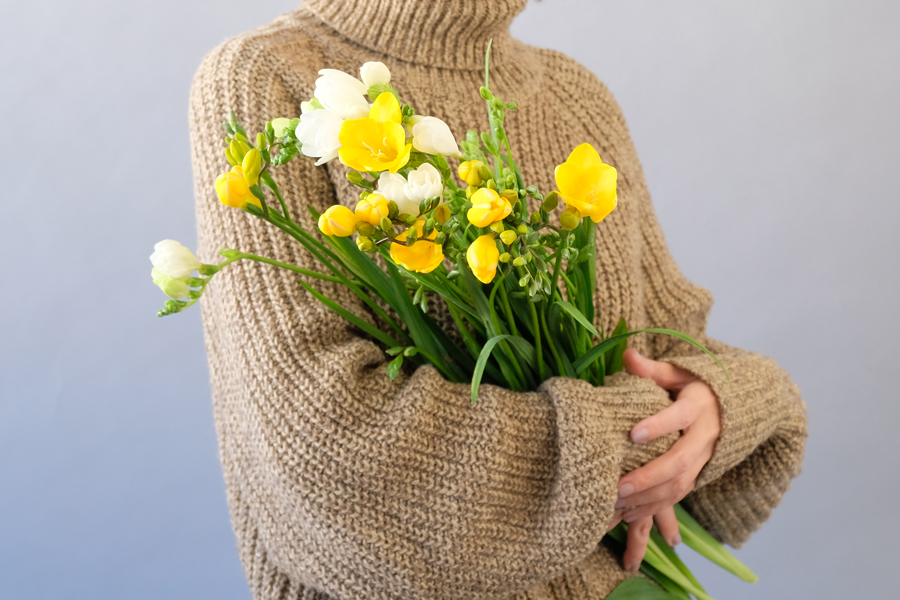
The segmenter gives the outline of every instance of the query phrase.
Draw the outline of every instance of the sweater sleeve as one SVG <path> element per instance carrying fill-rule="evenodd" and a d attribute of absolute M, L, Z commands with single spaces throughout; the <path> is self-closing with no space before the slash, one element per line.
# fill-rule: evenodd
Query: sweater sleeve
<path fill-rule="evenodd" d="M 711 459 L 700 473 L 694 490 L 683 502 L 701 524 L 722 541 L 738 548 L 767 519 L 801 469 L 807 432 L 806 407 L 789 375 L 769 357 L 727 345 L 706 335 L 706 322 L 714 299 L 709 291 L 690 282 L 683 276 L 669 252 L 660 226 L 656 218 L 642 173 L 631 173 L 631 180 L 639 207 L 644 288 L 650 326 L 674 329 L 687 333 L 712 350 L 727 368 L 730 379 L 710 357 L 695 347 L 670 336 L 657 335 L 651 344 L 653 357 L 690 371 L 710 386 L 720 401 L 722 431 Z M 640 166 L 635 153 L 630 164 Z"/>
<path fill-rule="evenodd" d="M 627 434 L 635 422 L 668 406 L 668 394 L 651 382 L 620 373 L 599 389 L 581 380 L 550 379 L 537 392 L 517 393 L 485 384 L 475 407 L 469 403 L 469 385 L 448 383 L 428 365 L 390 382 L 385 374 L 385 354 L 378 346 L 302 290 L 289 272 L 246 260 L 220 272 L 201 300 L 220 452 L 234 525 L 250 586 L 258 597 L 282 597 L 282 590 L 312 589 L 337 598 L 372 598 L 371 589 L 381 590 L 377 598 L 443 600 L 505 598 L 567 571 L 595 550 L 611 517 L 618 477 L 663 453 L 675 439 L 673 435 L 646 445 L 631 445 Z M 259 130 L 267 118 L 299 115 L 299 100 L 311 93 L 311 83 L 288 80 L 273 54 L 260 47 L 259 38 L 237 38 L 209 54 L 197 74 L 191 92 L 190 118 L 200 259 L 211 263 L 220 248 L 236 248 L 317 269 L 315 261 L 285 235 L 242 212 L 219 204 L 212 189 L 215 176 L 228 167 L 222 154 L 221 121 L 231 108 L 248 130 Z M 279 169 L 279 183 L 295 218 L 318 236 L 306 204 L 321 209 L 337 200 L 326 170 L 300 158 Z M 363 318 L 372 319 L 353 295 L 335 285 L 314 281 L 323 292 Z"/>

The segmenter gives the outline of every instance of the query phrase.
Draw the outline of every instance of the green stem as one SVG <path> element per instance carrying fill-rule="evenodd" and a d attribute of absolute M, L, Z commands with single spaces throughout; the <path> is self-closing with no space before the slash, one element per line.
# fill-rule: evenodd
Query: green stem
<path fill-rule="evenodd" d="M 305 275 L 319 279 L 336 283 L 345 283 L 336 277 L 330 276 L 276 260 L 256 255 L 244 253 L 240 253 L 240 258 L 244 259 L 248 259 L 276 266 Z M 348 280 L 349 285 L 360 285 L 359 282 Z"/>
<path fill-rule="evenodd" d="M 547 325 L 545 314 L 546 311 L 540 310 L 540 316 L 542 329 L 547 339 L 547 343 L 557 365 L 557 372 L 560 376 L 565 374 L 565 369 L 560 356 L 556 348 Z"/>

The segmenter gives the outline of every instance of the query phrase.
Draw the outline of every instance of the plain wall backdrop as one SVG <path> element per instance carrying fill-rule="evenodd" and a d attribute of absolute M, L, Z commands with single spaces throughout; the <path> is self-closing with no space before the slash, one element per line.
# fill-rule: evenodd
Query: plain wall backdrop
<path fill-rule="evenodd" d="M 225 39 L 296 7 L 297 1 L 239 2 L 152 0 L 4 0 L 0 6 L 0 196 L 0 597 L 14 599 L 249 599 L 230 526 L 213 422 L 199 309 L 159 320 L 154 314 L 166 298 L 151 284 L 149 256 L 156 241 L 170 237 L 193 247 L 195 236 L 187 119 L 189 83 L 204 54 Z M 791 373 L 809 407 L 810 431 L 804 471 L 769 522 L 737 554 L 761 576 L 753 587 L 699 560 L 688 560 L 713 596 L 721 599 L 889 597 L 896 595 L 900 436 L 897 392 L 900 192 L 900 3 L 895 0 L 681 0 L 550 0 L 531 4 L 512 26 L 514 35 L 529 43 L 563 51 L 586 65 L 610 86 L 627 116 L 671 251 L 689 279 L 712 290 L 716 299 L 708 328 L 715 338 L 772 356 Z"/>

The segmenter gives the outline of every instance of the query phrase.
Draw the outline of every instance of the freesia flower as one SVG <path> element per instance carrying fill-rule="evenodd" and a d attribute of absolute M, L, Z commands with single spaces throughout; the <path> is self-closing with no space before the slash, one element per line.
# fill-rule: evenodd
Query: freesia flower
<path fill-rule="evenodd" d="M 512 207 L 509 201 L 490 188 L 480 188 L 474 192 L 470 199 L 473 206 L 468 210 L 467 215 L 468 220 L 474 225 L 478 227 L 486 227 L 503 219 L 511 213 Z"/>
<path fill-rule="evenodd" d="M 556 167 L 555 172 L 556 183 L 561 197 L 567 206 L 578 211 L 580 217 L 590 217 L 594 223 L 598 223 L 614 210 L 617 204 L 617 194 L 616 190 L 617 174 L 616 169 L 609 165 L 603 163 L 597 151 L 589 143 L 583 143 L 575 148 L 570 154 L 565 163 Z"/>
<path fill-rule="evenodd" d="M 418 151 L 434 155 L 450 155 L 460 158 L 462 157 L 456 140 L 447 124 L 441 120 L 430 116 L 420 117 L 413 117 L 412 121 L 413 147 Z"/>
<path fill-rule="evenodd" d="M 281 117 L 283 118 L 276 118 L 271 121 L 274 134 L 275 138 L 280 138 L 284 133 L 290 124 L 290 119 Z"/>
<path fill-rule="evenodd" d="M 369 109 L 369 105 L 365 97 L 368 86 L 351 75 L 335 69 L 323 69 L 319 71 L 320 77 L 316 80 L 314 96 L 321 104 L 324 109 L 334 112 L 342 119 L 356 119 L 365 116 Z M 311 115 L 318 111 L 312 111 Z"/>
<path fill-rule="evenodd" d="M 457 172 L 459 176 L 467 185 L 478 186 L 483 182 L 480 172 L 484 164 L 482 161 L 476 160 L 461 162 Z"/>
<path fill-rule="evenodd" d="M 341 237 L 347 237 L 356 232 L 356 225 L 359 220 L 357 216 L 347 207 L 340 205 L 335 205 L 328 208 L 325 212 L 320 215 L 318 222 L 318 227 L 323 234 Z"/>
<path fill-rule="evenodd" d="M 494 240 L 494 234 L 487 234 L 479 237 L 469 245 L 466 255 L 467 261 L 477 279 L 483 283 L 489 283 L 494 279 L 498 265 L 500 253 Z"/>
<path fill-rule="evenodd" d="M 376 190 L 380 193 L 388 200 L 396 203 L 401 214 L 406 214 L 418 216 L 419 212 L 419 207 L 418 202 L 411 201 L 406 194 L 406 187 L 407 181 L 405 177 L 399 173 L 383 172 L 379 177 Z"/>
<path fill-rule="evenodd" d="M 423 200 L 442 196 L 443 192 L 443 180 L 439 171 L 431 163 L 424 163 L 414 170 L 409 172 L 404 190 L 405 194 L 411 202 L 416 204 L 416 211 L 410 214 L 418 215 L 418 204 Z"/>
<path fill-rule="evenodd" d="M 320 165 L 338 157 L 340 147 L 339 134 L 343 120 L 338 112 L 326 109 L 319 109 L 301 114 L 300 121 L 295 131 L 297 138 L 301 143 L 301 152 L 306 156 L 319 158 L 315 164 Z"/>
<path fill-rule="evenodd" d="M 360 69 L 360 76 L 367 89 L 376 85 L 389 85 L 391 77 L 389 69 L 381 62 L 365 62 Z"/>
<path fill-rule="evenodd" d="M 363 221 L 377 227 L 379 226 L 382 218 L 387 217 L 389 213 L 388 201 L 381 193 L 371 193 L 357 203 L 355 210 L 355 214 L 359 221 Z"/>
<path fill-rule="evenodd" d="M 176 241 L 167 239 L 159 242 L 154 246 L 154 251 L 150 257 L 153 267 L 161 273 L 172 278 L 182 278 L 201 268 L 202 264 L 189 249 Z"/>
<path fill-rule="evenodd" d="M 399 103 L 392 93 L 384 93 L 379 95 L 373 104 L 367 118 L 346 120 L 341 127 L 339 137 L 340 145 L 339 156 L 344 164 L 358 171 L 389 171 L 394 173 L 408 163 L 412 145 L 406 143 L 405 130 L 401 124 L 402 116 Z"/>
<path fill-rule="evenodd" d="M 424 273 L 429 273 L 438 267 L 442 262 L 444 258 L 442 246 L 432 241 L 438 235 L 436 229 L 425 239 L 418 239 L 410 247 L 403 243 L 390 243 L 390 254 L 393 261 L 410 271 Z M 423 232 L 425 220 L 419 219 L 410 229 L 415 228 L 419 237 Z M 409 229 L 396 237 L 397 242 L 406 242 L 408 233 Z"/>
<path fill-rule="evenodd" d="M 244 179 L 250 187 L 258 183 L 262 165 L 261 152 L 256 148 L 252 148 L 244 157 L 241 166 Z"/>
<path fill-rule="evenodd" d="M 173 299 L 177 299 L 187 297 L 191 291 L 188 285 L 188 277 L 178 278 L 172 278 L 156 268 L 152 268 L 151 275 L 154 283 L 168 296 Z"/>
<path fill-rule="evenodd" d="M 248 202 L 258 207 L 262 207 L 259 199 L 250 191 L 249 186 L 243 175 L 243 171 L 241 166 L 235 166 L 230 171 L 223 174 L 216 179 L 214 186 L 220 201 L 227 206 L 243 209 Z"/>

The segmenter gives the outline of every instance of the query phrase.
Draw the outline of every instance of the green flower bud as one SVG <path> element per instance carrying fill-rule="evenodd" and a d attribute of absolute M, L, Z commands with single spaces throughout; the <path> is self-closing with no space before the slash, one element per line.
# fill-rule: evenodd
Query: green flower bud
<path fill-rule="evenodd" d="M 361 220 L 357 222 L 356 229 L 359 233 L 365 236 L 372 236 L 377 232 L 377 228 L 367 222 Z"/>
<path fill-rule="evenodd" d="M 434 242 L 440 245 L 443 244 L 446 238 L 445 234 L 443 232 L 439 232 L 434 238 Z"/>
<path fill-rule="evenodd" d="M 494 190 L 498 190 L 498 187 L 496 183 L 493 179 L 488 179 L 486 182 L 486 187 L 487 187 Z"/>
<path fill-rule="evenodd" d="M 559 199 L 559 194 L 555 191 L 551 191 L 546 197 L 542 204 L 542 210 L 549 212 L 555 209 L 558 205 Z"/>
<path fill-rule="evenodd" d="M 359 172 L 351 170 L 346 175 L 347 179 L 354 185 L 361 186 L 363 182 L 363 177 Z"/>
<path fill-rule="evenodd" d="M 259 149 L 263 150 L 268 148 L 268 141 L 264 133 L 261 132 L 257 134 L 256 140 L 256 144 Z"/>
<path fill-rule="evenodd" d="M 227 160 L 231 166 L 237 166 L 241 164 L 240 161 L 236 160 L 231 152 L 230 148 L 225 148 L 225 155 Z"/>
<path fill-rule="evenodd" d="M 560 223 L 562 228 L 568 231 L 571 231 L 578 227 L 580 220 L 580 216 L 577 210 L 571 207 L 565 210 L 560 216 Z"/>
<path fill-rule="evenodd" d="M 479 169 L 479 175 L 482 180 L 487 180 L 492 178 L 492 173 L 490 169 L 487 165 L 482 163 L 481 167 Z"/>
<path fill-rule="evenodd" d="M 534 225 L 535 225 L 541 222 L 541 216 L 539 212 L 535 211 L 531 213 L 530 218 L 530 222 Z"/>
<path fill-rule="evenodd" d="M 489 229 L 495 233 L 499 233 L 504 232 L 505 228 L 502 221 L 498 221 L 494 223 L 492 223 L 489 227 Z"/>
<path fill-rule="evenodd" d="M 396 219 L 399 214 L 399 208 L 395 201 L 388 201 L 388 206 L 389 210 L 388 217 L 392 219 Z"/>
<path fill-rule="evenodd" d="M 480 94 L 483 99 L 487 100 L 491 100 L 493 99 L 493 95 L 487 87 L 481 85 L 480 90 Z"/>
<path fill-rule="evenodd" d="M 517 103 L 512 101 L 508 103 L 507 102 L 506 108 L 509 110 L 516 110 L 517 108 Z"/>
<path fill-rule="evenodd" d="M 364 252 L 368 252 L 374 250 L 375 246 L 371 239 L 362 235 L 357 237 L 356 243 L 359 249 Z M 369 227 L 373 227 L 370 224 Z"/>
<path fill-rule="evenodd" d="M 500 253 L 499 260 L 501 263 L 509 263 L 511 259 L 511 257 L 510 253 L 506 252 L 505 252 L 501 254 Z"/>
<path fill-rule="evenodd" d="M 417 240 L 417 230 L 411 226 L 407 233 L 406 246 L 412 246 Z"/>
<path fill-rule="evenodd" d="M 531 279 L 531 275 L 527 274 L 521 278 L 518 283 L 520 288 L 521 287 L 525 288 L 524 287 L 528 286 L 529 283 Z"/>
<path fill-rule="evenodd" d="M 393 232 L 393 223 L 389 217 L 383 217 L 380 221 L 380 226 L 383 231 L 388 234 L 392 236 Z"/>
<path fill-rule="evenodd" d="M 517 226 L 516 230 L 520 235 L 524 235 L 528 234 L 528 229 L 526 225 L 525 224 L 521 224 Z"/>
<path fill-rule="evenodd" d="M 523 257 L 519 256 L 513 260 L 513 265 L 517 267 L 522 267 L 526 265 L 526 261 Z"/>

